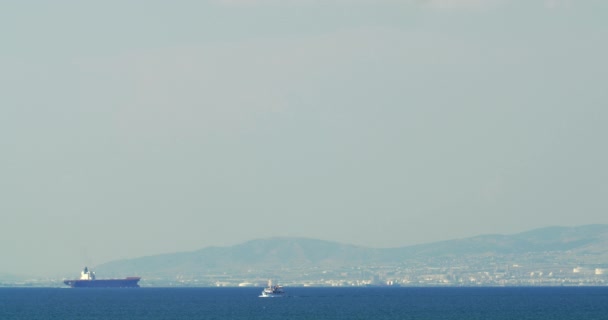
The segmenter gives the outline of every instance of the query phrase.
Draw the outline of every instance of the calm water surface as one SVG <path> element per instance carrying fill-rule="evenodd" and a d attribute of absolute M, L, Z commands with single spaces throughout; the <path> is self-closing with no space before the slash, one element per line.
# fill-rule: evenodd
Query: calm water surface
<path fill-rule="evenodd" d="M 261 288 L 148 288 L 114 289 L 85 288 L 81 289 L 61 288 L 0 288 L 0 319 L 199 319 L 432 319 L 608 319 L 608 287 L 561 287 L 539 288 L 519 288 L 287 288 L 289 296 L 284 298 L 257 298 Z"/>

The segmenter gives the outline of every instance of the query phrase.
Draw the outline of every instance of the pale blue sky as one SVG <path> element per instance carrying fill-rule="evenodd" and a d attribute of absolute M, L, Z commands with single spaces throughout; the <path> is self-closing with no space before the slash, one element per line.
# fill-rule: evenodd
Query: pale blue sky
<path fill-rule="evenodd" d="M 0 218 L 0 273 L 58 274 L 71 276 L 82 267 L 119 259 L 239 243 L 270 236 L 302 236 L 374 247 L 392 247 L 493 233 L 513 233 L 545 226 L 608 223 L 608 149 L 605 141 L 608 136 L 608 1 L 353 0 L 99 1 L 1 2 L 0 7 Z"/>

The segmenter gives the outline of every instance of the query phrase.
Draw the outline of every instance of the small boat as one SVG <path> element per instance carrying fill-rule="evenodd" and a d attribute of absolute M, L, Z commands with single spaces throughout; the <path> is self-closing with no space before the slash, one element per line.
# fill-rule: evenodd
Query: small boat
<path fill-rule="evenodd" d="M 285 293 L 282 286 L 278 285 L 272 285 L 272 280 L 269 280 L 268 285 L 268 287 L 264 288 L 259 297 L 284 297 Z"/>

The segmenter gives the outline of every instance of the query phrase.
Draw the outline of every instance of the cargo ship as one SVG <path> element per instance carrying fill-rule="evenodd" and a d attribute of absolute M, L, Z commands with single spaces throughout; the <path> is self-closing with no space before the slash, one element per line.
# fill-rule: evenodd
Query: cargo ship
<path fill-rule="evenodd" d="M 122 279 L 95 279 L 95 273 L 89 270 L 86 266 L 81 273 L 80 279 L 70 280 L 64 280 L 64 284 L 65 284 L 73 288 L 80 287 L 90 287 L 103 288 L 112 287 L 116 288 L 129 287 L 139 287 L 138 283 L 141 277 L 129 277 Z"/>

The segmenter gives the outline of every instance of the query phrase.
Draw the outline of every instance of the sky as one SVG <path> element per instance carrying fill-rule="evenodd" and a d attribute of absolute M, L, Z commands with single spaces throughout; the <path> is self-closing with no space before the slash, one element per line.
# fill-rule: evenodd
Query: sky
<path fill-rule="evenodd" d="M 601 0 L 342 0 L 74 1 L 0 1 L 0 274 L 75 275 L 85 265 L 94 266 L 113 260 L 239 244 L 248 240 L 281 236 L 307 237 L 370 247 L 395 247 L 489 234 L 511 234 L 542 227 L 608 223 L 608 88 L 608 2 Z"/>

